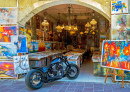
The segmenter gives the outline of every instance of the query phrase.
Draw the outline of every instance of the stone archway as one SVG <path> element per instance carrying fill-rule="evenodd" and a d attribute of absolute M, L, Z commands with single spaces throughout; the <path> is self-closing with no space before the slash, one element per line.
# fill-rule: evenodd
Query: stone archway
<path fill-rule="evenodd" d="M 86 0 L 55 0 L 41 1 L 43 0 L 39 1 L 41 0 L 38 1 L 34 0 L 37 2 L 27 5 L 29 6 L 24 7 L 26 6 L 24 4 L 22 8 L 22 4 L 20 4 L 19 17 L 19 24 L 24 25 L 25 25 L 26 22 L 33 16 L 43 10 L 50 7 L 62 4 L 75 4 L 80 5 L 91 8 L 92 9 L 96 11 L 102 15 L 108 20 L 110 21 L 110 15 L 109 10 L 110 12 L 110 7 L 108 8 L 104 8 L 104 9 L 101 7 L 102 5 L 95 1 L 91 0 L 87 0 L 87 3 Z"/>

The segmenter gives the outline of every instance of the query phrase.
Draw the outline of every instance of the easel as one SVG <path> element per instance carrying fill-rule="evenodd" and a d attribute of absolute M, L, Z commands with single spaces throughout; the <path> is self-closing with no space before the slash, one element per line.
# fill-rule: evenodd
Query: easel
<path fill-rule="evenodd" d="M 123 77 L 122 78 L 122 87 L 120 88 L 124 88 L 124 78 L 125 74 L 124 76 L 124 70 L 120 70 L 122 71 L 122 74 L 116 74 L 116 70 L 115 68 L 113 73 L 111 73 L 109 72 L 109 68 L 107 68 L 107 71 L 105 79 L 105 84 L 106 82 L 108 73 L 109 74 L 113 75 L 113 82 L 115 82 L 115 75 Z"/>

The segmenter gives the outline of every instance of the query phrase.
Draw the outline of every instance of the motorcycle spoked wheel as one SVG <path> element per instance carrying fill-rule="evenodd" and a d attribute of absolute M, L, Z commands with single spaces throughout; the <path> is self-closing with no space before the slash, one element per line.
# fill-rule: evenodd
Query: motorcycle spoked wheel
<path fill-rule="evenodd" d="M 29 71 L 25 77 L 25 83 L 28 88 L 33 89 L 37 89 L 41 88 L 44 83 L 42 77 L 43 79 L 43 75 L 41 71 L 36 69 L 33 69 Z"/>
<path fill-rule="evenodd" d="M 67 68 L 67 76 L 66 74 L 67 78 L 72 79 L 76 79 L 78 77 L 79 73 L 79 71 L 80 71 L 78 66 L 74 64 L 70 64 L 70 67 Z"/>

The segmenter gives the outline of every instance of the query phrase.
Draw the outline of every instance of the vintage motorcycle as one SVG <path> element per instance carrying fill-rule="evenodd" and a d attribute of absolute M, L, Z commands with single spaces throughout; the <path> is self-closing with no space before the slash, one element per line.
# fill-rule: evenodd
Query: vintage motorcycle
<path fill-rule="evenodd" d="M 76 65 L 71 63 L 70 65 L 69 61 L 68 63 L 67 56 L 61 56 L 53 60 L 49 66 L 47 67 L 33 67 L 33 69 L 28 72 L 25 77 L 25 83 L 28 88 L 33 89 L 37 89 L 41 88 L 44 83 L 46 83 L 54 81 L 62 78 L 66 76 L 67 78 L 72 79 L 76 79 L 78 77 L 79 73 L 79 67 Z"/>

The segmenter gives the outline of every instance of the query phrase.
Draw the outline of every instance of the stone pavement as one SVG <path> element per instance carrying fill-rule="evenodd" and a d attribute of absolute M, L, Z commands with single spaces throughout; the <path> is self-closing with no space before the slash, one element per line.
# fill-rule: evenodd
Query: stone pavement
<path fill-rule="evenodd" d="M 0 92 L 130 92 L 130 83 L 128 83 L 124 85 L 125 87 L 126 88 L 121 88 L 121 84 L 117 83 L 107 84 L 109 83 L 101 83 L 85 82 L 68 82 L 56 81 L 49 83 L 45 83 L 42 88 L 41 88 L 37 90 L 31 90 L 27 88 L 24 81 L 16 80 L 13 81 L 12 79 L 1 79 L 0 82 Z"/>

